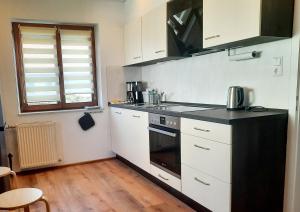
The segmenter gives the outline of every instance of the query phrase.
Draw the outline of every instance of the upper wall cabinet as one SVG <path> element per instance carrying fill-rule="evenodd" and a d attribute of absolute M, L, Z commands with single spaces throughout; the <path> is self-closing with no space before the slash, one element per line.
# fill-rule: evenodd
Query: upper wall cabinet
<path fill-rule="evenodd" d="M 206 48 L 216 47 L 225 48 L 239 47 L 263 43 L 287 38 L 292 36 L 293 22 L 293 16 L 294 0 L 213 0 L 203 0 L 203 46 Z"/>
<path fill-rule="evenodd" d="M 234 48 L 264 43 L 292 37 L 294 9 L 294 0 L 171 0 L 153 9 L 138 20 L 131 22 L 125 26 L 125 65 L 145 65 L 163 61 L 189 57 L 195 54 L 205 54 L 229 48 Z"/>
<path fill-rule="evenodd" d="M 143 65 L 152 64 L 157 62 L 188 57 L 196 53 L 207 53 L 211 51 L 203 48 L 203 41 L 202 37 L 203 27 L 203 20 L 202 16 L 203 12 L 203 0 L 172 0 L 153 9 L 142 17 L 142 25 L 141 23 L 142 33 L 138 33 L 137 30 L 129 30 L 132 25 L 138 26 L 136 23 L 129 23 L 125 29 L 125 38 L 128 37 L 125 41 L 125 50 L 126 58 L 128 54 L 133 59 L 137 54 L 130 55 L 131 49 L 129 46 L 136 46 L 139 44 L 126 44 L 126 43 L 137 42 L 139 43 L 140 39 L 135 36 L 141 36 L 142 44 L 142 61 L 136 60 L 132 61 L 132 59 L 128 60 L 126 59 L 126 65 Z M 137 35 L 130 35 L 136 31 Z"/>
<path fill-rule="evenodd" d="M 149 61 L 163 58 L 167 57 L 168 52 L 167 51 L 167 45 L 166 12 L 166 4 L 162 4 L 162 5 L 154 9 L 147 14 L 142 17 L 142 35 L 143 57 L 143 61 Z"/>
<path fill-rule="evenodd" d="M 139 63 L 143 62 L 142 49 L 142 42 L 141 38 L 142 28 L 142 22 L 141 18 L 138 19 L 133 21 L 125 25 L 124 29 L 124 33 L 125 53 L 125 64 L 128 65 Z"/>

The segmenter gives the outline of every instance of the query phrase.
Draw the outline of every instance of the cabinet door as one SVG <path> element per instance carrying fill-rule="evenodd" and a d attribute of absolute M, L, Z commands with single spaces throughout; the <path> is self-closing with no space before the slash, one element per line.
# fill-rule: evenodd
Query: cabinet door
<path fill-rule="evenodd" d="M 143 57 L 143 61 L 149 61 L 166 57 L 167 55 L 167 28 L 166 5 L 165 3 L 150 11 L 149 13 L 142 17 L 142 41 Z"/>
<path fill-rule="evenodd" d="M 260 35 L 261 9 L 261 0 L 203 0 L 203 44 L 205 48 L 216 46 L 237 41 L 258 36 Z"/>
<path fill-rule="evenodd" d="M 111 108 L 111 125 L 110 129 L 111 129 L 112 148 L 113 152 L 123 157 L 125 157 L 124 144 L 124 131 L 123 127 L 124 119 L 124 110 L 116 108 Z"/>
<path fill-rule="evenodd" d="M 111 128 L 112 148 L 113 152 L 121 156 L 137 166 L 150 173 L 150 161 L 149 142 L 148 121 L 148 113 L 146 112 L 136 111 L 124 109 L 115 108 L 111 108 Z"/>
<path fill-rule="evenodd" d="M 182 166 L 182 175 L 181 173 L 182 181 L 182 193 L 194 200 L 208 209 L 214 212 L 231 212 L 231 184 L 226 183 L 208 175 L 203 173 L 184 164 Z"/>
<path fill-rule="evenodd" d="M 136 111 L 131 110 L 128 114 L 129 118 L 129 122 L 126 123 L 127 128 L 128 132 L 128 143 L 127 141 L 128 147 L 128 160 L 145 171 L 150 172 L 150 166 L 149 133 L 147 128 L 148 126 L 148 113 L 144 112 Z"/>
<path fill-rule="evenodd" d="M 125 65 L 129 65 L 138 63 L 142 62 L 142 43 L 141 39 L 142 29 L 142 25 L 141 18 L 138 19 L 130 22 L 124 27 L 124 33 L 125 53 Z"/>
<path fill-rule="evenodd" d="M 218 179 L 227 183 L 231 183 L 231 145 L 229 145 L 194 136 L 188 135 L 181 133 L 181 162 L 197 170 L 201 171 Z"/>

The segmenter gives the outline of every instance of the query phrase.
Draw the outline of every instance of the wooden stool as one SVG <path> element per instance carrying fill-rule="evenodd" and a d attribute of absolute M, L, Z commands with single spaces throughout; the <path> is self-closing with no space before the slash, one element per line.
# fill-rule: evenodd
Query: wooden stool
<path fill-rule="evenodd" d="M 17 188 L 17 182 L 16 173 L 9 168 L 7 167 L 0 167 L 0 177 L 10 176 L 8 175 L 10 175 L 14 177 L 14 181 L 13 185 L 11 182 L 11 186 L 14 188 Z"/>
<path fill-rule="evenodd" d="M 13 210 L 21 208 L 25 208 L 24 209 L 25 212 L 29 212 L 29 206 L 39 201 L 43 201 L 45 203 L 47 212 L 50 212 L 50 207 L 47 200 L 46 199 L 43 195 L 43 193 L 40 189 L 34 188 L 18 188 L 20 189 L 16 189 L 5 192 L 1 194 L 0 195 L 0 210 Z"/>

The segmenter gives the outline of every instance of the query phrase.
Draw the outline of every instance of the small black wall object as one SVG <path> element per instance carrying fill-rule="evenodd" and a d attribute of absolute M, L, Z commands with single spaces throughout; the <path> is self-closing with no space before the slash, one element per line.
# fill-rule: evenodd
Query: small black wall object
<path fill-rule="evenodd" d="M 84 113 L 84 115 L 80 118 L 78 122 L 79 122 L 79 124 L 84 131 L 86 131 L 93 127 L 95 124 L 95 122 L 91 115 L 88 113 Z"/>

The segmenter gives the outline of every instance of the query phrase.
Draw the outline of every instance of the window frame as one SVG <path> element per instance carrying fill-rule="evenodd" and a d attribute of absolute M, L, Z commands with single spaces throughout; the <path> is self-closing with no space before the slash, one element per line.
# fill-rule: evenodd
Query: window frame
<path fill-rule="evenodd" d="M 12 30 L 14 41 L 15 52 L 15 56 L 17 75 L 18 86 L 19 100 L 20 110 L 22 113 L 35 112 L 52 111 L 65 110 L 84 109 L 85 107 L 89 107 L 98 106 L 98 99 L 97 72 L 96 57 L 95 30 L 94 26 L 90 25 L 77 25 L 55 24 L 29 23 L 17 22 L 12 22 Z M 22 48 L 21 33 L 19 28 L 20 26 L 39 27 L 56 28 L 56 41 L 57 61 L 59 72 L 59 85 L 60 97 L 61 101 L 56 104 L 32 105 L 28 105 L 26 95 L 26 90 L 25 73 L 23 65 L 23 55 Z M 60 35 L 60 30 L 87 30 L 91 31 L 91 54 L 92 62 L 93 86 L 94 92 L 92 95 L 92 101 L 90 102 L 66 103 L 64 85 L 63 63 L 62 58 L 61 40 Z"/>

